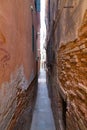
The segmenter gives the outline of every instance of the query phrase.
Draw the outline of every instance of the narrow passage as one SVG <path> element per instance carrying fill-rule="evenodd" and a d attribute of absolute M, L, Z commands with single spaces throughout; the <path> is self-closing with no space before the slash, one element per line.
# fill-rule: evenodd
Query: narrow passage
<path fill-rule="evenodd" d="M 40 75 L 38 81 L 38 91 L 36 103 L 35 108 L 33 115 L 32 123 L 31 126 L 31 130 L 55 130 L 54 120 L 53 117 L 52 113 L 50 100 L 48 96 L 48 94 L 46 82 L 46 74 L 44 70 L 41 70 Z"/>

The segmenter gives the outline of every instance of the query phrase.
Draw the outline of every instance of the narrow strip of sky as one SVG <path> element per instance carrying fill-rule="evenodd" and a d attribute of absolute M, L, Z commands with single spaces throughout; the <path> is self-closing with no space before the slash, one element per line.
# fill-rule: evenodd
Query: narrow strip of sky
<path fill-rule="evenodd" d="M 45 0 L 41 0 L 41 16 L 40 14 L 41 20 L 41 48 L 42 50 L 43 46 L 44 43 L 46 30 L 45 25 Z"/>

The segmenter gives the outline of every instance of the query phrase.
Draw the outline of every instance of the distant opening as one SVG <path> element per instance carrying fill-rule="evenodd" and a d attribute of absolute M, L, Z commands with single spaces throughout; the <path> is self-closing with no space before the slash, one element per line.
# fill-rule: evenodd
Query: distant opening
<path fill-rule="evenodd" d="M 40 43 L 41 47 L 40 45 L 41 55 L 41 62 L 40 67 L 44 69 L 46 68 L 46 49 L 45 51 L 46 47 L 46 30 L 45 17 L 45 0 L 41 0 L 41 15 L 40 13 L 41 24 L 40 35 L 41 33 L 40 38 Z"/>

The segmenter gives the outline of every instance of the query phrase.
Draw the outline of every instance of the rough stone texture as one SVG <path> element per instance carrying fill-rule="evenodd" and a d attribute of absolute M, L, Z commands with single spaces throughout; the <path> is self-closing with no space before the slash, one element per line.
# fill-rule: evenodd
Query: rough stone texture
<path fill-rule="evenodd" d="M 87 67 L 87 44 L 86 46 L 87 40 L 87 1 L 85 0 L 71 0 L 73 1 L 67 0 L 58 0 L 58 2 L 50 0 L 50 5 L 51 9 L 49 10 L 48 8 L 48 16 L 50 16 L 50 22 L 48 21 L 47 26 L 50 23 L 50 27 L 47 28 L 47 33 L 48 31 L 47 38 L 47 81 L 49 93 L 49 95 L 51 98 L 52 102 L 52 106 L 57 130 L 87 130 L 87 100 L 86 102 L 87 96 L 87 73 L 86 75 Z M 54 19 L 55 14 L 56 15 L 56 19 Z M 57 7 L 57 12 L 56 10 Z"/>
<path fill-rule="evenodd" d="M 14 126 L 19 118 L 21 113 L 22 113 L 24 109 L 28 106 L 31 111 L 32 112 L 34 104 L 34 99 L 36 94 L 35 94 L 37 86 L 36 88 L 36 80 L 35 78 L 33 82 L 32 81 L 28 83 L 29 82 L 25 80 L 27 79 L 24 79 L 25 76 L 23 72 L 23 67 L 22 67 L 17 71 L 17 75 L 16 73 L 15 76 L 11 79 L 10 83 L 4 83 L 1 87 L 0 99 L 1 104 L 0 109 L 1 114 L 0 119 L 0 130 L 6 129 L 11 130 L 15 127 Z M 11 87 L 10 89 L 9 91 L 9 87 Z M 11 124 L 10 125 L 10 126 L 7 125 Z M 29 84 L 29 89 L 28 87 Z M 23 84 L 23 88 L 22 86 Z M 25 85 L 25 89 L 24 87 Z"/>
<path fill-rule="evenodd" d="M 87 43 L 87 35 L 86 37 L 87 31 L 87 12 L 86 10 L 83 21 L 78 33 L 79 35 L 78 39 L 69 43 L 68 44 L 61 47 L 58 52 L 58 71 L 59 79 L 61 83 L 62 86 L 67 93 L 68 102 L 70 102 L 69 105 L 67 103 L 67 111 L 66 115 L 67 125 L 67 129 L 69 130 L 70 128 L 76 130 L 78 129 L 85 130 L 87 129 L 87 100 L 86 102 L 87 96 L 87 76 L 86 72 L 87 66 L 87 55 L 86 51 Z M 67 68 L 67 63 L 70 67 Z M 65 76 L 63 72 L 63 70 L 66 74 Z M 71 110 L 74 109 L 74 111 Z M 66 58 L 69 57 L 68 59 Z M 62 77 L 63 75 L 63 79 Z"/>
<path fill-rule="evenodd" d="M 26 91 L 21 93 L 20 89 L 17 96 L 18 101 L 17 104 L 16 111 L 8 128 L 8 130 L 21 130 L 19 129 L 23 130 L 27 129 L 29 130 L 31 126 L 31 125 L 33 110 L 35 103 L 36 96 L 37 92 L 37 81 L 35 78 L 34 80 Z"/>

